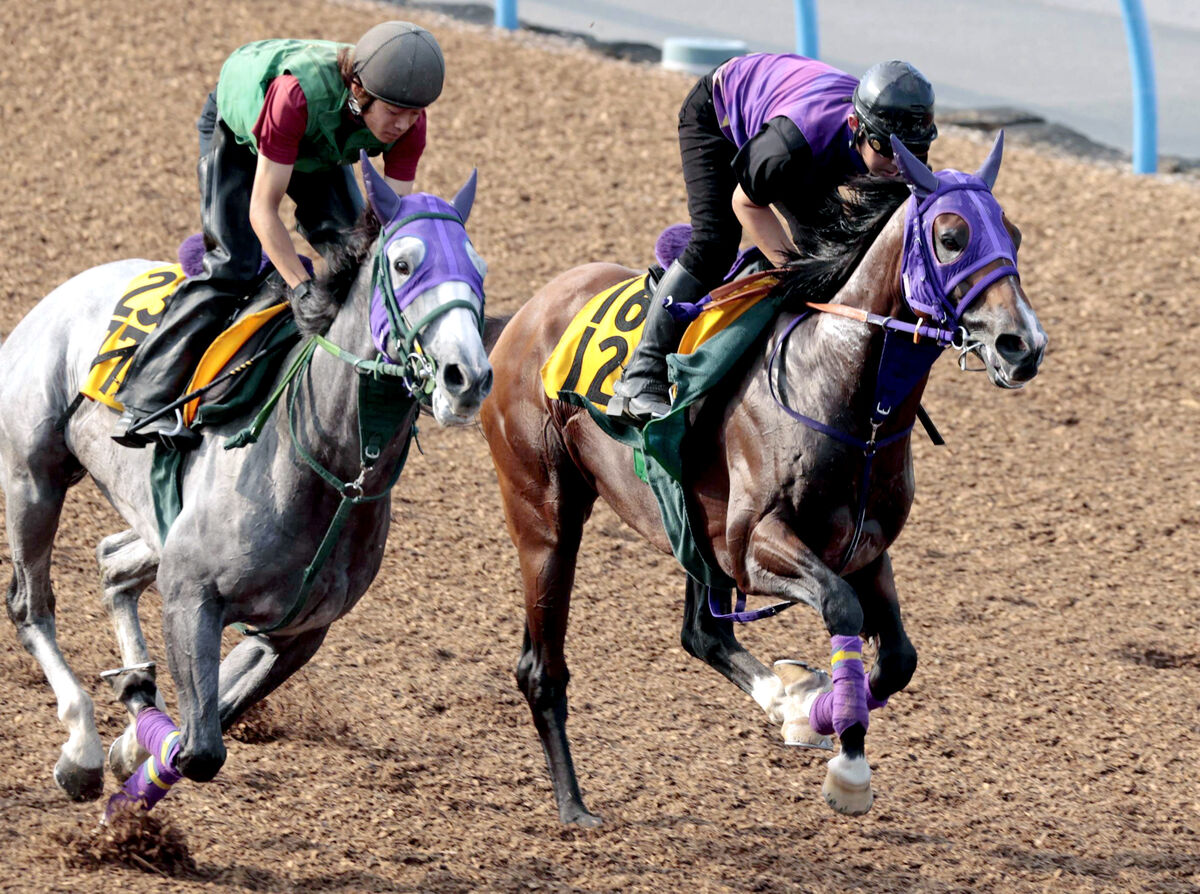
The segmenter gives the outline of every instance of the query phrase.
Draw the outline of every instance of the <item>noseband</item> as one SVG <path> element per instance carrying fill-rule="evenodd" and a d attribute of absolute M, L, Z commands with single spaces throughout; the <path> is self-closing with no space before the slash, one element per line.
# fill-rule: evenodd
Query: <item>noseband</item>
<path fill-rule="evenodd" d="M 422 282 L 415 274 L 406 286 L 403 300 L 397 298 L 388 267 L 387 247 L 409 224 L 419 220 L 444 220 L 462 224 L 462 220 L 457 214 L 431 211 L 423 211 L 407 215 L 392 222 L 381 230 L 376 251 L 372 277 L 372 296 L 379 295 L 387 318 L 390 337 L 400 347 L 405 381 L 412 393 L 427 402 L 435 384 L 437 371 L 435 362 L 420 347 L 419 336 L 426 326 L 451 310 L 462 307 L 470 310 L 476 321 L 478 330 L 482 335 L 485 325 L 482 296 L 477 303 L 463 298 L 442 302 L 414 323 L 408 321 L 406 311 L 421 290 L 407 287 Z M 462 280 L 462 275 L 448 276 L 443 272 L 435 272 L 426 288 L 453 279 Z M 469 282 L 476 294 L 481 296 L 482 291 Z M 385 346 L 376 345 L 386 357 Z"/>

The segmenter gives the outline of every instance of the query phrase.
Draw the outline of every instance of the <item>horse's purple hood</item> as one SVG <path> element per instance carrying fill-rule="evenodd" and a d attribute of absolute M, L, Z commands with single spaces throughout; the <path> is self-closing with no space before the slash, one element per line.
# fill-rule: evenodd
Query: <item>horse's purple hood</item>
<path fill-rule="evenodd" d="M 469 241 L 464 227 L 474 200 L 477 176 L 475 170 L 451 202 L 424 193 L 401 197 L 396 194 L 371 164 L 364 151 L 361 161 L 368 200 L 382 225 L 379 252 L 382 262 L 382 274 L 378 273 L 373 288 L 370 323 L 374 343 L 380 352 L 387 355 L 388 336 L 401 337 L 393 318 L 418 296 L 442 283 L 456 281 L 467 283 L 483 305 L 483 275 L 476 267 L 467 248 Z M 387 245 L 400 236 L 418 238 L 424 242 L 426 250 L 424 259 L 394 295 L 394 306 L 389 308 L 389 289 L 378 280 L 380 275 L 392 276 L 387 261 Z"/>
<path fill-rule="evenodd" d="M 941 325 L 956 325 L 958 318 L 980 291 L 1002 276 L 1015 275 L 1016 248 L 1002 220 L 1002 210 L 991 194 L 999 168 L 1003 146 L 1002 131 L 983 165 L 975 175 L 947 169 L 933 173 L 893 137 L 892 143 L 897 165 L 914 193 L 907 206 L 904 235 L 902 277 L 905 298 L 912 310 L 922 316 L 927 315 Z M 940 263 L 933 251 L 933 222 L 943 213 L 953 213 L 963 218 L 969 229 L 969 242 L 960 255 L 947 263 Z M 955 305 L 949 296 L 962 280 L 996 260 L 1009 262 L 984 277 Z"/>

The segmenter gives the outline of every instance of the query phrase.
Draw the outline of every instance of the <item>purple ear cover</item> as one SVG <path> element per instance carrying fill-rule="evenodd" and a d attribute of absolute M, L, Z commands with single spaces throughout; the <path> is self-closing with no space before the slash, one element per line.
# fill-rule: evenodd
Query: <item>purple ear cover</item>
<path fill-rule="evenodd" d="M 394 218 L 400 206 L 400 198 L 375 169 L 371 163 L 365 150 L 360 150 L 360 161 L 368 200 L 378 220 L 386 223 Z"/>
<path fill-rule="evenodd" d="M 990 153 L 976 175 L 985 183 L 989 190 L 994 189 L 1001 162 L 1003 149 L 1004 131 L 1000 130 Z"/>
<path fill-rule="evenodd" d="M 890 138 L 894 159 L 904 180 L 912 186 L 919 199 L 936 191 L 939 185 L 938 179 L 925 163 L 916 158 L 893 134 Z"/>

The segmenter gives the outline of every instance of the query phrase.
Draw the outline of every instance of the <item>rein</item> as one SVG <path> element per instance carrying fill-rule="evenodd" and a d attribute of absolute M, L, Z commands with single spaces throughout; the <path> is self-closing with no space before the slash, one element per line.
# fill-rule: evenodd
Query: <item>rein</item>
<path fill-rule="evenodd" d="M 823 434 L 862 451 L 865 460 L 854 532 L 836 573 L 842 574 L 860 543 L 866 515 L 872 463 L 878 451 L 910 435 L 912 424 L 879 440 L 878 432 L 896 406 L 908 396 L 919 377 L 925 375 L 943 348 L 952 347 L 959 351 L 959 368 L 966 369 L 966 358 L 982 346 L 958 321 L 973 301 L 994 283 L 1008 276 L 1020 275 L 993 235 L 985 237 L 985 253 L 967 262 L 967 266 L 948 280 L 934 261 L 923 228 L 923 216 L 937 200 L 951 193 L 962 193 L 978 205 L 975 193 L 991 191 L 983 181 L 943 183 L 921 201 L 914 195 L 910 220 L 906 222 L 903 250 L 902 281 L 906 305 L 919 312 L 915 324 L 843 305 L 812 303 L 790 323 L 777 342 L 768 365 L 768 382 L 773 399 L 790 417 Z M 800 322 L 808 317 L 811 311 L 832 314 L 882 328 L 884 336 L 876 379 L 869 439 L 863 440 L 798 412 L 787 405 L 777 394 L 774 368 L 780 350 Z M 956 303 L 953 297 L 967 277 L 1000 257 L 1005 263 L 981 276 Z M 912 335 L 911 365 L 903 352 L 888 351 L 894 332 Z M 926 357 L 917 355 L 915 346 L 927 335 L 939 351 Z M 926 415 L 917 413 L 934 443 L 942 441 Z M 926 312 L 934 314 L 937 322 L 930 323 L 920 314 Z"/>
<path fill-rule="evenodd" d="M 354 507 L 386 498 L 399 478 L 407 459 L 412 440 L 416 435 L 416 426 L 412 425 L 398 461 L 382 491 L 368 496 L 363 491 L 365 475 L 380 457 L 383 449 L 399 434 L 413 403 L 428 395 L 425 391 L 415 392 L 410 381 L 408 365 L 393 364 L 381 359 L 367 360 L 359 357 L 319 335 L 313 335 L 308 341 L 251 427 L 225 445 L 227 449 L 253 442 L 285 389 L 288 393 L 287 406 L 288 431 L 293 447 L 307 465 L 342 498 L 313 559 L 305 569 L 300 588 L 292 605 L 280 620 L 266 627 L 252 628 L 241 622 L 231 625 L 246 635 L 262 635 L 285 628 L 301 613 L 307 604 L 317 576 L 332 552 Z M 317 346 L 352 366 L 360 378 L 358 390 L 360 463 L 359 475 L 352 481 L 341 480 L 324 466 L 301 444 L 295 428 L 296 384 L 301 374 L 309 369 Z M 403 391 L 396 401 L 395 386 L 397 380 Z M 239 440 L 252 431 L 250 439 Z"/>
<path fill-rule="evenodd" d="M 381 231 L 373 263 L 372 286 L 382 294 L 392 338 L 402 346 L 404 361 L 397 365 L 382 357 L 365 360 L 319 334 L 310 337 L 251 425 L 226 443 L 226 450 L 254 443 L 282 396 L 287 392 L 287 422 L 292 447 L 306 464 L 342 498 L 312 560 L 306 568 L 294 603 L 280 620 L 266 627 L 252 628 L 241 622 L 232 625 L 246 635 L 262 635 L 286 628 L 306 607 L 318 574 L 332 552 L 354 507 L 386 498 L 400 477 L 416 432 L 415 423 L 408 428 L 408 436 L 397 463 L 381 493 L 367 495 L 362 491 L 366 473 L 378 460 L 384 448 L 396 438 L 407 419 L 414 402 L 428 407 L 436 384 L 436 366 L 420 347 L 419 334 L 426 326 L 454 308 L 470 308 L 482 334 L 485 323 L 481 304 L 460 298 L 440 303 L 412 325 L 407 322 L 404 306 L 398 301 L 388 270 L 387 245 L 405 225 L 421 219 L 443 219 L 462 223 L 458 215 L 439 212 L 420 212 L 400 218 Z M 356 479 L 345 482 L 327 469 L 301 444 L 295 425 L 298 378 L 310 368 L 317 347 L 353 367 L 359 377 L 358 404 L 360 467 Z"/>

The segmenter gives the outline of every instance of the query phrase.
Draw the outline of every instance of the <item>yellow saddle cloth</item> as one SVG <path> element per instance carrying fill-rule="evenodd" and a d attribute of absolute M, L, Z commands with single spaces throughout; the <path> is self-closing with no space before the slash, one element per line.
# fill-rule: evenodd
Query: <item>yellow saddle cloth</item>
<path fill-rule="evenodd" d="M 647 273 L 610 287 L 590 299 L 575 316 L 541 370 L 544 391 L 551 399 L 559 399 L 563 391 L 579 394 L 603 411 L 613 397 L 613 386 L 640 340 L 652 294 Z M 733 323 L 768 293 L 780 276 L 775 270 L 737 280 L 714 291 L 711 300 L 685 331 L 676 353 L 688 354 Z"/>
<path fill-rule="evenodd" d="M 158 325 L 171 296 L 185 277 L 181 265 L 169 264 L 149 269 L 133 279 L 117 303 L 99 351 L 80 390 L 83 395 L 118 410 L 124 409 L 115 396 L 125 379 L 135 351 Z M 200 360 L 185 393 L 204 386 L 217 377 L 246 342 L 267 323 L 288 307 L 286 301 L 263 310 L 240 317 L 211 344 Z M 184 422 L 189 425 L 194 418 L 199 404 L 198 397 L 184 407 Z"/>

